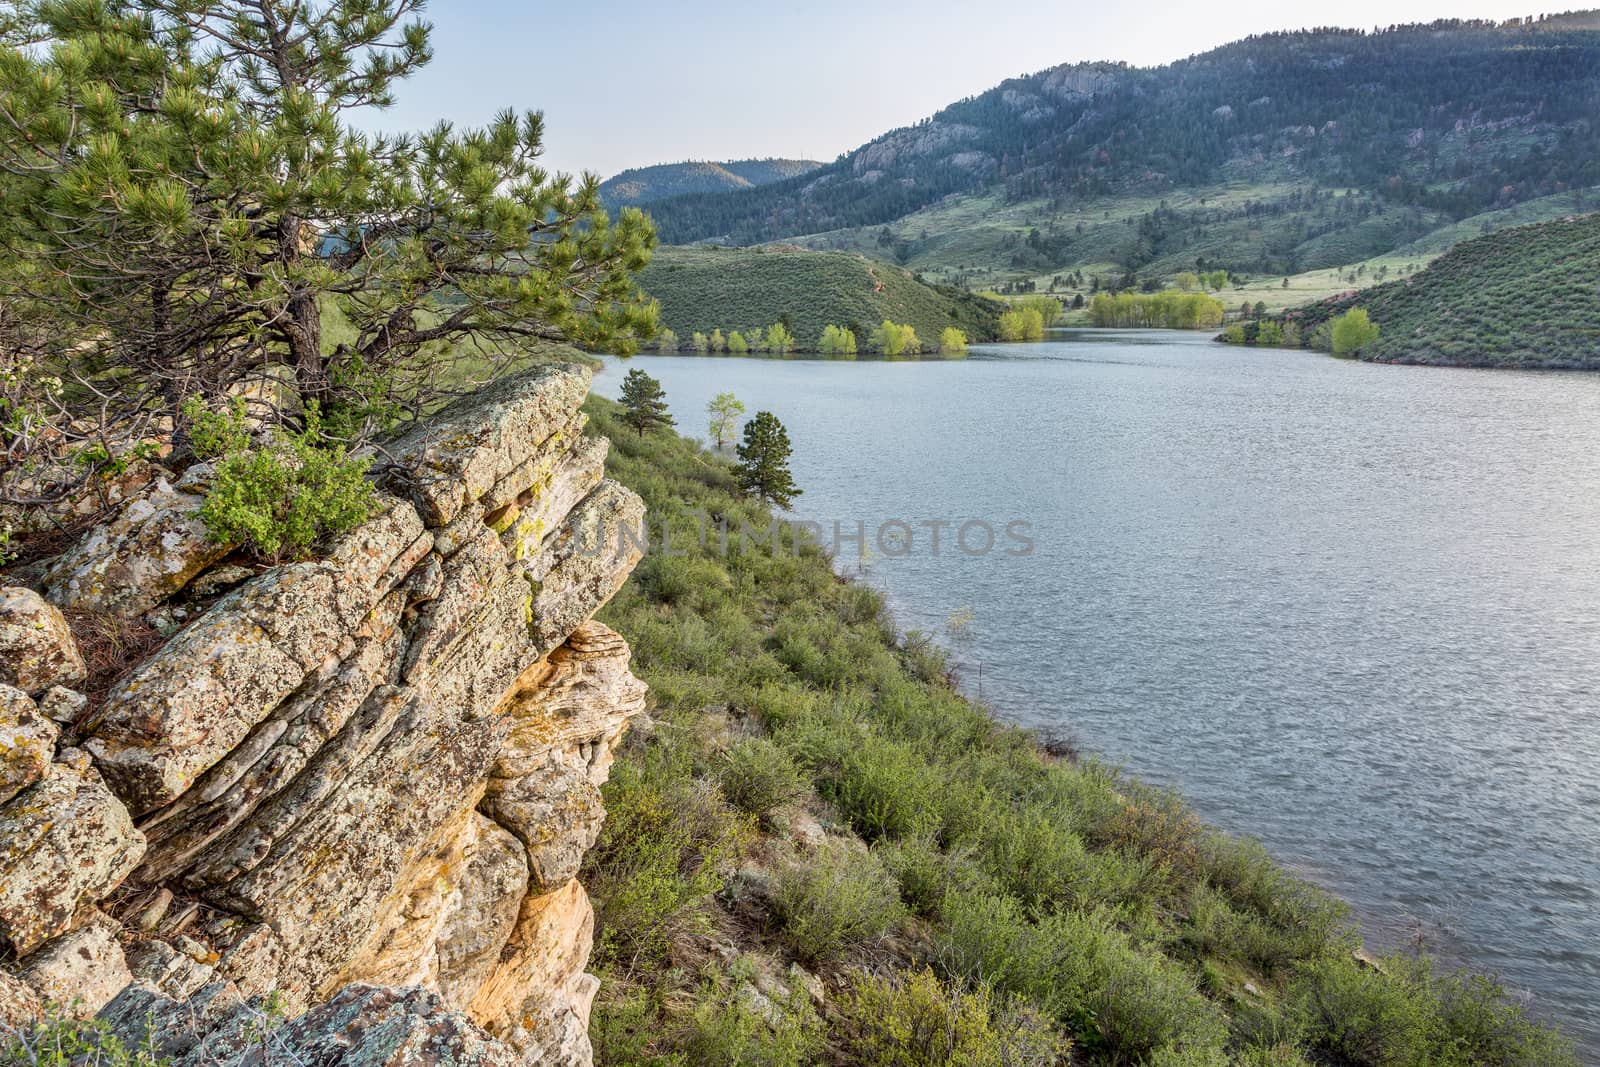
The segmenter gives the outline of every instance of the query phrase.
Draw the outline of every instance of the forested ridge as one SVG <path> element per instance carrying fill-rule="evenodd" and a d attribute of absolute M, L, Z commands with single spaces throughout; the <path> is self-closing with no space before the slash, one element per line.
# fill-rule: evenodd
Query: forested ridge
<path fill-rule="evenodd" d="M 1152 193 L 1232 180 L 1293 181 L 1379 193 L 1388 204 L 1460 217 L 1600 181 L 1600 34 L 1582 17 L 1502 24 L 1453 20 L 1378 31 L 1323 29 L 1256 36 L 1153 70 L 1113 62 L 1065 65 L 1007 82 L 866 145 L 811 173 L 757 188 L 678 196 L 651 207 L 663 239 L 673 244 L 716 239 L 742 244 L 888 222 L 953 194 L 1001 187 L 1009 197 L 1074 199 L 1130 189 Z"/>

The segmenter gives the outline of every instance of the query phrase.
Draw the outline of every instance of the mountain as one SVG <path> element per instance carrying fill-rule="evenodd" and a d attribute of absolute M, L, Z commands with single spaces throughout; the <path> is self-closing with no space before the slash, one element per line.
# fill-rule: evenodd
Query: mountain
<path fill-rule="evenodd" d="M 941 330 L 950 325 L 964 329 L 972 341 L 994 339 L 1002 305 L 949 287 L 932 287 L 905 271 L 858 255 L 787 248 L 737 249 L 663 247 L 639 278 L 642 288 L 661 303 L 661 321 L 686 344 L 693 332 L 762 329 L 786 317 L 801 349 L 814 350 L 825 325 L 852 326 L 864 352 L 869 331 L 886 319 L 913 325 L 923 346 L 937 345 Z"/>
<path fill-rule="evenodd" d="M 1059 210 L 1109 196 L 1161 198 L 1188 189 L 1241 184 L 1286 186 L 1283 196 L 1339 193 L 1367 202 L 1360 217 L 1329 221 L 1329 233 L 1396 211 L 1411 213 L 1405 225 L 1375 224 L 1376 239 L 1357 242 L 1360 253 L 1417 239 L 1433 225 L 1600 181 L 1600 19 L 1584 13 L 1508 24 L 1450 21 L 1373 32 L 1333 29 L 1256 36 L 1166 66 L 1142 69 L 1118 63 L 1069 64 L 1010 81 L 951 106 L 917 125 L 893 131 L 817 170 L 757 188 L 689 193 L 656 202 L 651 208 L 663 240 L 674 243 L 717 240 L 741 245 L 891 223 L 957 195 L 998 195 L 1008 202 L 1040 200 Z M 1285 272 L 1298 265 L 1277 254 L 1268 269 Z"/>
<path fill-rule="evenodd" d="M 1286 318 L 1298 321 L 1308 344 L 1322 324 L 1353 307 L 1363 307 L 1380 329 L 1378 340 L 1360 353 L 1362 359 L 1388 362 L 1472 366 L 1600 369 L 1600 296 L 1595 289 L 1600 273 L 1600 213 L 1502 230 L 1461 243 L 1410 278 L 1343 295 L 1288 314 Z M 1255 325 L 1249 325 L 1246 337 L 1254 339 Z"/>
<path fill-rule="evenodd" d="M 609 209 L 648 204 L 679 195 L 712 193 L 754 188 L 796 177 L 817 169 L 821 164 L 815 161 L 779 159 L 755 159 L 722 163 L 688 162 L 652 166 L 624 171 L 601 184 L 601 197 Z"/>

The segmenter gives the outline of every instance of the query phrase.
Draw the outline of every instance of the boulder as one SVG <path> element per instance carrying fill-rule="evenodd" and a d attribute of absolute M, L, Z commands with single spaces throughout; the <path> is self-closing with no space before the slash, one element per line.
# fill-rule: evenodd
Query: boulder
<path fill-rule="evenodd" d="M 68 931 L 80 909 L 104 898 L 137 866 L 145 847 L 144 836 L 136 830 L 126 809 L 107 788 L 82 751 L 64 750 L 43 779 L 0 807 L 0 946 L 7 946 L 23 958 L 47 941 Z"/>
<path fill-rule="evenodd" d="M 518 837 L 526 848 L 534 886 L 548 893 L 576 876 L 583 855 L 596 841 L 605 815 L 599 789 L 606 781 L 613 754 L 631 718 L 643 712 L 646 688 L 629 670 L 630 652 L 621 637 L 603 625 L 589 620 L 576 629 L 566 643 L 523 679 L 518 691 L 502 705 L 501 712 L 512 726 L 491 775 L 481 809 Z"/>
<path fill-rule="evenodd" d="M 19 976 L 48 1003 L 55 1005 L 71 1018 L 84 1019 L 95 1015 L 118 995 L 132 980 L 122 947 L 117 940 L 117 925 L 105 915 L 95 912 L 86 923 L 51 941 L 27 957 Z"/>
<path fill-rule="evenodd" d="M 462 1014 L 450 1010 L 437 993 L 415 988 L 395 989 L 353 984 L 319 1007 L 275 1030 L 270 1046 L 261 1043 L 233 1061 L 233 1067 L 271 1067 L 280 1063 L 337 1064 L 341 1067 L 518 1067 L 525 1063 L 512 1049 L 493 1040 Z"/>
<path fill-rule="evenodd" d="M 59 731 L 53 722 L 41 713 L 25 692 L 0 683 L 0 804 L 9 801 L 24 789 L 43 777 L 53 758 Z"/>
<path fill-rule="evenodd" d="M 91 530 L 51 565 L 44 578 L 48 597 L 57 604 L 73 610 L 109 613 L 129 617 L 145 614 L 185 587 L 199 573 L 228 554 L 235 546 L 212 539 L 198 514 L 203 497 L 162 478 L 124 505 L 114 517 Z"/>
<path fill-rule="evenodd" d="M 552 364 L 501 381 L 451 404 L 386 448 L 391 461 L 385 472 L 398 489 L 403 485 L 430 527 L 447 525 L 469 504 L 479 501 L 540 453 L 552 453 L 564 442 L 557 434 L 571 435 L 574 417 L 588 390 L 590 370 L 578 364 Z"/>
<path fill-rule="evenodd" d="M 66 620 L 60 611 L 33 590 L 22 587 L 2 587 L 0 591 L 0 682 L 20 689 L 34 697 L 57 685 L 75 686 L 87 677 L 86 667 Z"/>

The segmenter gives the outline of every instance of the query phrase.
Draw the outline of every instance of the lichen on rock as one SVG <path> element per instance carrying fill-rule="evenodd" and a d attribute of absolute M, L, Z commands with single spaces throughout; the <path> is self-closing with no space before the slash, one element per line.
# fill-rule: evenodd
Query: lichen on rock
<path fill-rule="evenodd" d="M 256 1063 L 249 1040 L 268 996 L 290 1016 L 273 1039 L 315 1061 L 336 1051 L 343 1063 L 586 1064 L 593 912 L 575 874 L 603 819 L 598 790 L 630 719 L 644 709 L 644 686 L 629 673 L 627 644 L 592 618 L 637 563 L 643 503 L 603 477 L 606 442 L 583 437 L 587 369 L 544 365 L 449 406 L 383 449 L 381 511 L 314 559 L 245 572 L 193 524 L 200 482 L 162 471 L 47 569 L 46 589 L 57 602 L 88 610 L 179 620 L 175 634 L 93 706 L 73 690 L 85 673 L 59 611 L 30 589 L 0 595 L 0 640 L 9 618 L 43 619 L 42 650 L 0 696 L 0 941 L 14 960 L 0 965 L 8 1005 L 79 993 L 115 1031 L 150 1040 L 176 1063 Z M 93 973 L 54 967 L 66 953 Z M 55 751 L 62 728 L 79 747 Z"/>

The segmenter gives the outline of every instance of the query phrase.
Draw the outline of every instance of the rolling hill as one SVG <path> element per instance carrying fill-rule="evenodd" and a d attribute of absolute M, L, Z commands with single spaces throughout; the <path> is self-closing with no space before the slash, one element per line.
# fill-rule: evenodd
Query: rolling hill
<path fill-rule="evenodd" d="M 866 333 L 885 319 L 914 326 L 923 345 L 935 345 L 944 327 L 959 326 L 974 341 L 994 339 L 1000 305 L 956 289 L 928 285 L 906 271 L 853 254 L 784 248 L 738 249 L 663 247 L 639 278 L 642 288 L 662 304 L 662 323 L 686 341 L 694 331 L 763 329 L 786 316 L 802 350 L 814 349 L 825 325 L 852 326 L 865 351 Z"/>
<path fill-rule="evenodd" d="M 1459 244 L 1412 277 L 1332 298 L 1285 315 L 1299 322 L 1307 342 L 1323 324 L 1354 306 L 1364 308 L 1381 330 L 1378 340 L 1359 354 L 1362 359 L 1387 362 L 1460 366 L 1600 369 L 1600 212 L 1583 216 L 1507 229 Z"/>
<path fill-rule="evenodd" d="M 863 251 L 956 282 L 1033 278 L 1088 264 L 1159 273 L 1196 265 L 1286 275 L 1360 261 L 1415 242 L 1461 219 L 1600 183 L 1600 18 L 1582 13 L 1530 22 L 1444 22 L 1382 31 L 1322 30 L 1252 37 L 1164 67 L 1138 68 L 1116 63 L 1075 64 L 1016 79 L 952 105 L 926 121 L 887 134 L 813 171 L 756 188 L 694 192 L 655 201 L 650 209 L 666 242 L 754 244 L 807 236 L 807 245 Z M 1004 210 L 1010 233 L 974 248 L 950 214 L 985 220 Z"/>
<path fill-rule="evenodd" d="M 612 210 L 627 206 L 639 206 L 682 195 L 712 193 L 754 188 L 802 175 L 822 165 L 811 160 L 760 159 L 719 163 L 698 161 L 659 165 L 627 170 L 602 183 L 600 189 L 603 202 Z"/>

